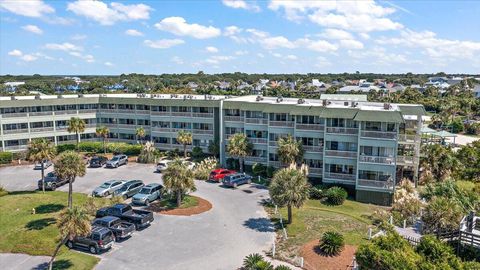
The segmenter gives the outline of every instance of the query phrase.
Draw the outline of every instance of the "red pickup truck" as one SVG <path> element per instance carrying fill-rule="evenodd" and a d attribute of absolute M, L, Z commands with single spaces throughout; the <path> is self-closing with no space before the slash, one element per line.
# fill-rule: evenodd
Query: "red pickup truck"
<path fill-rule="evenodd" d="M 225 176 L 230 175 L 236 173 L 236 171 L 225 169 L 215 169 L 210 173 L 209 178 L 208 180 L 211 181 L 220 183 Z"/>

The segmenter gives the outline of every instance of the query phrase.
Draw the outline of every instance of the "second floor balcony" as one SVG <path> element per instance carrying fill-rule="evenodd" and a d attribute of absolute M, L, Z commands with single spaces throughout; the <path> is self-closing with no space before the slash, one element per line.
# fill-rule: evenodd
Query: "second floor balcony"
<path fill-rule="evenodd" d="M 335 180 L 350 181 L 355 181 L 355 174 L 340 173 L 332 172 L 327 172 L 327 170 L 324 174 L 324 178 L 335 179 Z"/>
<path fill-rule="evenodd" d="M 267 144 L 267 138 L 248 138 L 249 141 L 254 144 Z"/>
<path fill-rule="evenodd" d="M 231 116 L 227 115 L 225 116 L 224 117 L 224 121 L 235 122 L 243 122 L 244 120 L 245 119 L 241 116 Z"/>
<path fill-rule="evenodd" d="M 395 140 L 397 137 L 397 133 L 395 132 L 374 131 L 372 131 L 362 130 L 361 133 L 361 137 L 371 138 L 382 139 Z"/>
<path fill-rule="evenodd" d="M 390 181 L 369 180 L 367 180 L 369 179 L 358 179 L 357 184 L 357 186 L 366 187 L 372 188 L 381 189 L 393 190 L 394 186 L 394 182 L 390 180 Z"/>
<path fill-rule="evenodd" d="M 43 132 L 49 132 L 54 130 L 54 129 L 53 125 L 52 127 L 42 127 L 34 128 L 30 128 L 30 132 L 34 133 Z"/>
<path fill-rule="evenodd" d="M 309 175 L 317 175 L 321 176 L 323 172 L 323 168 L 319 168 L 309 167 L 308 171 Z"/>
<path fill-rule="evenodd" d="M 359 162 L 368 163 L 372 163 L 383 164 L 392 165 L 395 163 L 395 159 L 393 157 L 375 156 L 360 155 L 359 158 Z"/>
<path fill-rule="evenodd" d="M 264 125 L 268 123 L 268 119 L 262 118 L 244 118 L 245 123 L 252 124 L 260 124 Z"/>
<path fill-rule="evenodd" d="M 213 135 L 214 131 L 212 130 L 195 129 L 194 129 L 192 131 L 193 134 L 198 134 Z"/>
<path fill-rule="evenodd" d="M 324 125 L 318 124 L 305 124 L 297 123 L 295 127 L 296 127 L 297 130 L 308 130 L 319 131 L 323 131 L 324 129 Z"/>
<path fill-rule="evenodd" d="M 356 135 L 358 134 L 358 128 L 340 127 L 326 127 L 326 133 L 339 134 Z"/>
<path fill-rule="evenodd" d="M 213 118 L 214 116 L 214 114 L 212 113 L 206 113 L 194 112 L 193 114 L 192 112 L 192 117 L 199 118 Z"/>
<path fill-rule="evenodd" d="M 303 145 L 302 147 L 305 152 L 307 152 L 322 153 L 323 151 L 323 146 L 319 145 L 317 146 L 307 145 Z"/>
<path fill-rule="evenodd" d="M 248 162 L 259 162 L 266 163 L 267 161 L 267 157 L 261 156 L 247 156 L 246 158 L 245 156 L 245 161 Z"/>
<path fill-rule="evenodd" d="M 356 158 L 357 156 L 357 152 L 353 151 L 332 150 L 331 150 L 325 150 L 325 156 L 337 157 L 350 158 Z"/>
<path fill-rule="evenodd" d="M 270 121 L 269 124 L 269 126 L 280 127 L 294 127 L 294 122 L 288 121 Z"/>
<path fill-rule="evenodd" d="M 8 129 L 10 130 L 4 129 L 3 132 L 4 135 L 11 134 L 28 133 L 28 129 L 26 128 L 24 129 Z"/>

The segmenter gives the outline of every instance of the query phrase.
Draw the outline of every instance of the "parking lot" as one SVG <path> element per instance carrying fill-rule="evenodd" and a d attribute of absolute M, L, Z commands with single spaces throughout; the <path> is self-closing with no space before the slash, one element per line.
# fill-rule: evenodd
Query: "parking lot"
<path fill-rule="evenodd" d="M 249 254 L 269 249 L 274 239 L 274 229 L 260 203 L 264 199 L 268 198 L 268 191 L 254 185 L 244 185 L 236 189 L 222 188 L 219 184 L 196 181 L 197 190 L 194 194 L 210 201 L 214 207 L 209 211 L 195 216 L 172 216 L 155 214 L 155 220 L 151 226 L 144 230 L 135 232 L 131 238 L 125 241 L 115 244 L 112 250 L 100 255 L 101 260 L 96 269 L 223 269 L 236 269 L 241 265 L 244 257 Z M 88 168 L 86 176 L 76 180 L 74 184 L 74 192 L 82 192 L 88 194 L 97 186 L 106 181 L 114 179 L 127 180 L 136 179 L 143 180 L 146 184 L 155 182 L 162 183 L 161 174 L 154 173 L 154 165 L 131 163 L 116 169 L 97 168 L 93 169 Z M 8 190 L 31 190 L 37 188 L 37 181 L 40 177 L 40 171 L 33 170 L 33 165 L 0 168 L 0 184 Z M 63 186 L 57 190 L 67 191 L 69 186 Z"/>

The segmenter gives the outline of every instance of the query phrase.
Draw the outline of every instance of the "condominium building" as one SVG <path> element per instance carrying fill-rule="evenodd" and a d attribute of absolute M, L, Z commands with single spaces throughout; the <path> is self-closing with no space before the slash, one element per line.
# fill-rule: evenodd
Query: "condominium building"
<path fill-rule="evenodd" d="M 0 118 L 1 150 L 6 151 L 20 151 L 25 149 L 32 138 L 46 137 L 56 144 L 73 143 L 77 138 L 66 130 L 68 118 L 81 117 L 87 124 L 85 132 L 80 135 L 80 140 L 98 140 L 95 136 L 95 127 L 105 125 L 110 129 L 110 141 L 136 142 L 135 131 L 137 127 L 145 127 L 147 139 L 155 142 L 156 147 L 162 150 L 182 149 L 176 138 L 178 130 L 189 130 L 193 135 L 193 147 L 198 146 L 208 153 L 208 146 L 215 141 L 219 142 L 221 163 L 225 164 L 228 157 L 225 150 L 230 136 L 236 133 L 245 133 L 253 145 L 252 155 L 245 159 L 246 166 L 256 163 L 282 168 L 277 152 L 277 139 L 290 135 L 301 141 L 305 150 L 304 161 L 309 167 L 309 178 L 328 184 L 339 184 L 356 191 L 356 200 L 386 205 L 391 204 L 395 187 L 404 177 L 415 181 L 418 177 L 421 119 L 425 112 L 423 106 L 408 104 L 390 104 L 368 102 L 365 95 L 322 95 L 320 99 L 312 100 L 306 99 L 247 96 L 236 97 L 201 95 L 166 95 L 104 94 L 100 95 L 85 95 L 5 97 L 0 98 Z"/>

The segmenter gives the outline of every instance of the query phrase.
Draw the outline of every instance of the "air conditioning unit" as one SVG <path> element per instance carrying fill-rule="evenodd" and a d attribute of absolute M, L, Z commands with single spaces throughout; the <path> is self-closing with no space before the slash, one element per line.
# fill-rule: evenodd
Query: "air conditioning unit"
<path fill-rule="evenodd" d="M 347 101 L 348 102 L 344 102 L 344 106 L 349 106 L 349 102 Z"/>
<path fill-rule="evenodd" d="M 383 106 L 385 110 L 387 110 L 391 109 L 391 104 L 389 103 L 384 103 L 384 106 Z"/>
<path fill-rule="evenodd" d="M 283 101 L 283 97 L 282 96 L 278 96 L 280 97 L 277 97 L 276 101 L 277 103 L 281 103 Z"/>
<path fill-rule="evenodd" d="M 11 100 L 16 100 L 16 97 L 15 96 L 11 96 Z"/>
<path fill-rule="evenodd" d="M 297 104 L 304 104 L 306 101 L 304 99 L 300 98 L 299 100 L 298 98 Z"/>
<path fill-rule="evenodd" d="M 36 94 L 35 97 L 35 99 L 40 100 L 41 98 L 42 97 L 38 94 Z"/>
<path fill-rule="evenodd" d="M 262 101 L 263 99 L 263 97 L 259 95 L 256 97 L 256 101 L 259 102 L 257 101 Z"/>

